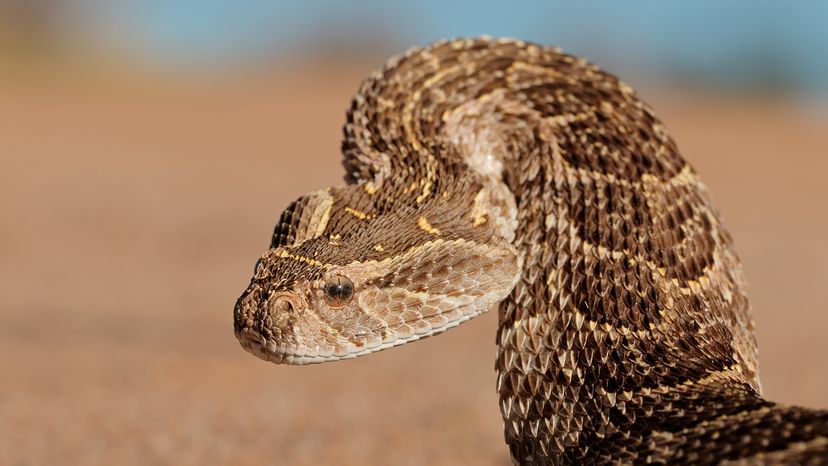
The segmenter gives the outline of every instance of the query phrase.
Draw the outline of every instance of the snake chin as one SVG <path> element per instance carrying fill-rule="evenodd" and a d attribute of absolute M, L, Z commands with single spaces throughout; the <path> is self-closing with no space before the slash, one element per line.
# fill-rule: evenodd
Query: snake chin
<path fill-rule="evenodd" d="M 317 350 L 316 354 L 300 352 L 296 347 L 292 347 L 280 346 L 273 340 L 266 339 L 251 331 L 242 331 L 236 335 L 241 345 L 246 351 L 263 360 L 277 364 L 298 365 L 304 365 L 324 362 L 348 358 L 335 356 L 332 351 L 321 351 Z"/>

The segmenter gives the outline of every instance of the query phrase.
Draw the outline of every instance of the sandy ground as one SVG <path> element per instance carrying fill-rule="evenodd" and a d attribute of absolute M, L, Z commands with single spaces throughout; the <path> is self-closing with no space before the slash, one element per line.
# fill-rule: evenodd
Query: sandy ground
<path fill-rule="evenodd" d="M 508 464 L 494 390 L 495 314 L 483 316 L 441 337 L 353 361 L 307 367 L 281 367 L 255 359 L 240 348 L 232 333 L 232 308 L 284 205 L 303 193 L 341 182 L 338 148 L 344 109 L 364 70 L 315 69 L 242 82 L 165 86 L 55 80 L 0 83 L 0 434 L 0 465 L 137 464 Z M 767 397 L 783 402 L 828 407 L 828 387 L 824 265 L 828 262 L 828 182 L 828 121 L 779 104 L 645 90 L 686 154 L 708 182 L 744 259 L 759 328 L 763 382 Z"/>

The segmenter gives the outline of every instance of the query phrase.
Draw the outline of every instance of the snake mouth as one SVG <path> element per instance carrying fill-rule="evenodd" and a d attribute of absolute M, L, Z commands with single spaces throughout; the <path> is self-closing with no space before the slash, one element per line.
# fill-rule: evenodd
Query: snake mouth
<path fill-rule="evenodd" d="M 312 350 L 304 350 L 297 345 L 279 345 L 274 340 L 266 338 L 251 329 L 245 329 L 236 332 L 236 336 L 242 346 L 246 351 L 263 360 L 277 364 L 294 365 L 306 365 L 353 358 L 362 354 L 350 352 L 345 349 L 338 350 L 334 347 L 326 348 L 317 347 Z"/>
<path fill-rule="evenodd" d="M 311 347 L 294 344 L 287 345 L 279 344 L 271 338 L 265 337 L 258 332 L 250 328 L 245 328 L 234 332 L 241 345 L 246 351 L 263 360 L 277 364 L 292 365 L 305 365 L 350 359 L 370 354 L 436 335 L 456 326 L 482 313 L 482 311 L 476 311 L 429 332 L 420 334 L 417 333 L 390 339 L 378 339 L 370 343 L 355 344 L 351 341 L 338 346 L 329 345 L 324 347 L 320 346 Z"/>

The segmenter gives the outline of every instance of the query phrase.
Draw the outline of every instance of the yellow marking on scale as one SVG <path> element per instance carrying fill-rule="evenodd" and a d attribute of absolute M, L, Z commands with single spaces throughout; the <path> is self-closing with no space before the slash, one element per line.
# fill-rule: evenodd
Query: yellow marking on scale
<path fill-rule="evenodd" d="M 384 249 L 382 245 L 383 244 L 377 243 L 374 247 L 373 249 L 378 252 L 383 252 L 384 250 Z"/>
<path fill-rule="evenodd" d="M 440 236 L 440 230 L 431 225 L 429 221 L 424 217 L 420 216 L 417 222 L 418 227 L 423 230 L 430 234 Z"/>
<path fill-rule="evenodd" d="M 323 234 L 326 228 L 329 221 L 333 203 L 329 201 L 321 217 L 319 222 L 316 227 L 314 238 L 317 238 Z"/>
<path fill-rule="evenodd" d="M 362 220 L 373 218 L 373 215 L 354 209 L 350 207 L 345 207 L 344 210 L 348 213 Z"/>
<path fill-rule="evenodd" d="M 641 181 L 647 184 L 656 184 L 660 183 L 660 182 L 659 178 L 649 173 L 645 173 L 641 175 Z"/>
<path fill-rule="evenodd" d="M 303 262 L 307 264 L 319 267 L 328 267 L 328 265 L 314 259 L 292 254 L 284 250 L 283 250 L 277 255 L 281 258 L 288 258 L 299 262 Z"/>
<path fill-rule="evenodd" d="M 484 212 L 483 214 L 477 215 L 473 217 L 473 222 L 472 222 L 474 227 L 478 227 L 485 224 L 487 221 L 487 216 Z"/>
<path fill-rule="evenodd" d="M 431 189 L 433 185 L 431 181 L 427 179 L 424 183 L 422 194 L 417 197 L 416 200 L 417 204 L 421 203 L 430 195 Z"/>
<path fill-rule="evenodd" d="M 369 181 L 363 185 L 363 189 L 367 194 L 372 195 L 376 194 L 377 190 L 377 187 L 373 184 L 374 183 Z"/>
<path fill-rule="evenodd" d="M 337 233 L 338 234 L 333 234 L 329 235 L 329 244 L 333 246 L 339 246 L 340 244 L 339 242 L 341 238 L 341 235 Z"/>

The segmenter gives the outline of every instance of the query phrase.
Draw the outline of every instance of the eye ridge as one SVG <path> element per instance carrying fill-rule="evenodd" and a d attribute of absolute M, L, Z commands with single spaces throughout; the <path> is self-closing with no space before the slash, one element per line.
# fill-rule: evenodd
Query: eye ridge
<path fill-rule="evenodd" d="M 339 307 L 343 306 L 349 302 L 353 296 L 354 290 L 352 281 L 346 277 L 340 275 L 336 275 L 328 279 L 323 286 L 323 290 L 326 302 L 333 307 Z"/>

